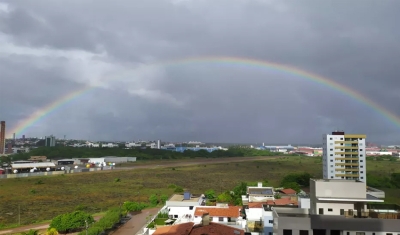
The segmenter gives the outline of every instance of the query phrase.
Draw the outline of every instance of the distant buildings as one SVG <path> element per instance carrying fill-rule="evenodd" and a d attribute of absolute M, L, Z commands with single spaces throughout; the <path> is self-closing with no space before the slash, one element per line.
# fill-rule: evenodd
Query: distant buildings
<path fill-rule="evenodd" d="M 323 179 L 340 179 L 357 180 L 366 182 L 366 176 L 365 143 L 366 135 L 354 134 L 345 134 L 345 132 L 340 131 L 336 131 L 323 136 Z"/>
<path fill-rule="evenodd" d="M 1 125 L 0 130 L 0 154 L 5 154 L 5 128 L 6 126 L 5 121 L 1 121 L 0 124 Z"/>
<path fill-rule="evenodd" d="M 55 137 L 51 135 L 52 136 L 46 136 L 45 139 L 45 146 L 48 147 L 54 147 L 56 143 Z"/>

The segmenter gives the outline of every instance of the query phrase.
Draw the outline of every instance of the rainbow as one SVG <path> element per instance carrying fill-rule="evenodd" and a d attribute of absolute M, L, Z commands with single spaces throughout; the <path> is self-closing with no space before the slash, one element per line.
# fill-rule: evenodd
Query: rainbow
<path fill-rule="evenodd" d="M 302 70 L 298 68 L 282 64 L 249 58 L 215 56 L 206 56 L 202 57 L 192 57 L 151 64 L 154 66 L 182 66 L 188 64 L 208 63 L 222 65 L 245 66 L 252 68 L 257 68 L 266 69 L 283 73 L 308 80 L 340 92 L 349 97 L 369 107 L 386 118 L 396 126 L 400 127 L 400 118 L 375 102 L 355 90 L 338 83 L 328 78 Z M 51 113 L 60 108 L 91 90 L 96 88 L 88 86 L 72 92 L 58 99 L 37 111 L 25 119 L 18 123 L 15 127 L 11 129 L 11 133 L 21 134 L 33 125 L 39 122 Z"/>

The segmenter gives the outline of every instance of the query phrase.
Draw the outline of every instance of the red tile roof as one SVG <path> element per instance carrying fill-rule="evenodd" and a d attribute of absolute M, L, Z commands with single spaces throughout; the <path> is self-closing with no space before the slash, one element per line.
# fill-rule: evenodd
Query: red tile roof
<path fill-rule="evenodd" d="M 205 226 L 199 225 L 194 226 L 192 230 L 189 235 L 201 235 L 205 234 L 210 235 L 232 235 L 236 234 L 240 235 L 244 235 L 244 230 L 239 229 L 222 224 L 211 222 L 210 223 L 210 224 Z M 237 231 L 236 233 L 233 231 Z"/>
<path fill-rule="evenodd" d="M 240 216 L 240 212 L 238 211 L 242 208 L 239 206 L 230 206 L 226 208 L 216 207 L 196 207 L 196 209 L 194 213 L 195 216 L 201 216 L 205 213 L 209 213 L 209 216 L 212 217 L 232 217 L 236 218 Z"/>
<path fill-rule="evenodd" d="M 296 191 L 290 188 L 285 189 L 279 190 L 281 192 L 285 194 L 296 194 Z"/>
<path fill-rule="evenodd" d="M 249 202 L 248 205 L 249 208 L 263 208 L 263 205 L 268 203 L 266 202 Z"/>
<path fill-rule="evenodd" d="M 166 226 L 158 228 L 153 234 L 154 235 L 189 235 L 193 227 L 194 223 L 192 222 L 186 222 L 188 223 L 184 223 L 171 226 Z"/>
<path fill-rule="evenodd" d="M 152 235 L 201 235 L 205 234 L 210 235 L 226 235 L 231 234 L 244 235 L 244 230 L 238 229 L 225 225 L 217 223 L 212 222 L 208 225 L 203 226 L 201 224 L 193 226 L 195 224 L 192 222 L 187 222 L 189 223 L 184 223 L 176 225 L 170 226 L 166 226 L 158 228 Z M 235 229 L 238 232 L 234 233 Z"/>

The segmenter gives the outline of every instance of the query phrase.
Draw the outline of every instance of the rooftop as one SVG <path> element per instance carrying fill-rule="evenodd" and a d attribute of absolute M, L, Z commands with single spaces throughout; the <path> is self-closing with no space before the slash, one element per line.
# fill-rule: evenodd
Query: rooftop
<path fill-rule="evenodd" d="M 210 235 L 244 235 L 244 231 L 240 229 L 235 228 L 222 224 L 211 222 L 207 225 L 203 225 L 199 224 L 195 226 L 193 222 L 187 222 L 189 223 L 184 223 L 171 226 L 166 226 L 158 228 L 152 235 L 201 235 L 205 234 Z"/>
<path fill-rule="evenodd" d="M 282 192 L 284 194 L 294 194 L 298 193 L 294 190 L 290 188 L 285 189 L 279 190 L 279 192 Z"/>
<path fill-rule="evenodd" d="M 247 189 L 248 194 L 255 194 L 270 195 L 274 195 L 273 190 L 273 188 L 269 187 L 248 187 L 248 191 Z"/>
<path fill-rule="evenodd" d="M 190 198 L 191 199 L 185 200 L 184 199 L 184 195 L 182 194 L 175 194 L 167 201 L 182 202 L 180 201 L 191 202 L 198 202 L 201 196 L 197 195 L 193 195 L 193 193 Z"/>
<path fill-rule="evenodd" d="M 55 166 L 55 164 L 50 162 L 41 162 L 37 163 L 25 163 L 11 164 L 11 167 L 15 169 L 32 168 L 36 167 L 37 168 L 56 167 Z"/>
<path fill-rule="evenodd" d="M 221 208 L 215 207 L 196 207 L 196 209 L 194 213 L 195 216 L 201 216 L 205 213 L 209 213 L 209 216 L 212 217 L 232 217 L 236 218 L 240 216 L 240 212 L 241 208 L 240 206 L 230 206 L 228 207 L 219 207 Z"/>

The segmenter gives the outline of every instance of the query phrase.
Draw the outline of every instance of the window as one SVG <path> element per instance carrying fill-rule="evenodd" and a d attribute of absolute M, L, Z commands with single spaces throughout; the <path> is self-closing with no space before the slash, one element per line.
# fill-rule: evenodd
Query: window
<path fill-rule="evenodd" d="M 360 171 L 360 173 L 363 173 L 363 171 Z"/>
<path fill-rule="evenodd" d="M 322 215 L 323 215 L 323 208 L 319 208 L 319 214 Z"/>
<path fill-rule="evenodd" d="M 270 235 L 273 235 L 272 232 L 267 233 Z"/>
<path fill-rule="evenodd" d="M 222 222 L 224 221 L 224 218 L 223 217 L 219 217 L 219 221 Z"/>
<path fill-rule="evenodd" d="M 213 221 L 213 217 L 209 217 L 211 222 Z"/>
<path fill-rule="evenodd" d="M 360 166 L 360 168 L 363 168 L 363 166 Z"/>
<path fill-rule="evenodd" d="M 330 162 L 333 162 L 333 160 L 330 160 Z"/>
<path fill-rule="evenodd" d="M 333 143 L 330 143 L 330 145 L 333 145 Z"/>
<path fill-rule="evenodd" d="M 363 162 L 363 160 L 360 160 L 360 162 Z"/>
<path fill-rule="evenodd" d="M 391 233 L 386 233 L 386 235 L 394 235 Z"/>
<path fill-rule="evenodd" d="M 333 165 L 330 166 L 333 167 Z"/>
<path fill-rule="evenodd" d="M 269 220 L 269 223 L 272 224 L 273 224 L 273 220 Z"/>
<path fill-rule="evenodd" d="M 330 149 L 330 151 L 333 151 L 333 149 Z"/>
<path fill-rule="evenodd" d="M 363 157 L 363 154 L 360 154 L 360 157 Z"/>
<path fill-rule="evenodd" d="M 343 138 L 340 138 L 340 140 L 343 140 Z"/>
<path fill-rule="evenodd" d="M 347 232 L 347 235 L 350 235 L 350 232 Z"/>
<path fill-rule="evenodd" d="M 174 215 L 174 218 L 178 218 L 178 215 Z"/>
<path fill-rule="evenodd" d="M 292 230 L 288 230 L 284 229 L 283 231 L 283 235 L 292 235 Z"/>
<path fill-rule="evenodd" d="M 299 235 L 309 235 L 309 231 L 307 230 L 300 230 L 299 233 Z"/>
<path fill-rule="evenodd" d="M 333 154 L 330 154 L 330 156 L 333 156 Z"/>
<path fill-rule="evenodd" d="M 362 140 L 362 138 L 359 138 L 359 140 Z"/>
<path fill-rule="evenodd" d="M 340 209 L 340 215 L 344 215 L 344 209 Z"/>
<path fill-rule="evenodd" d="M 331 180 L 332 179 L 335 177 L 331 176 Z"/>
<path fill-rule="evenodd" d="M 331 212 L 334 210 L 332 208 L 328 208 L 328 211 Z"/>
<path fill-rule="evenodd" d="M 364 150 L 360 149 L 359 152 L 360 150 L 360 152 Z"/>
<path fill-rule="evenodd" d="M 356 232 L 356 235 L 365 235 L 365 232 Z"/>
<path fill-rule="evenodd" d="M 332 140 L 332 138 L 329 139 Z"/>

